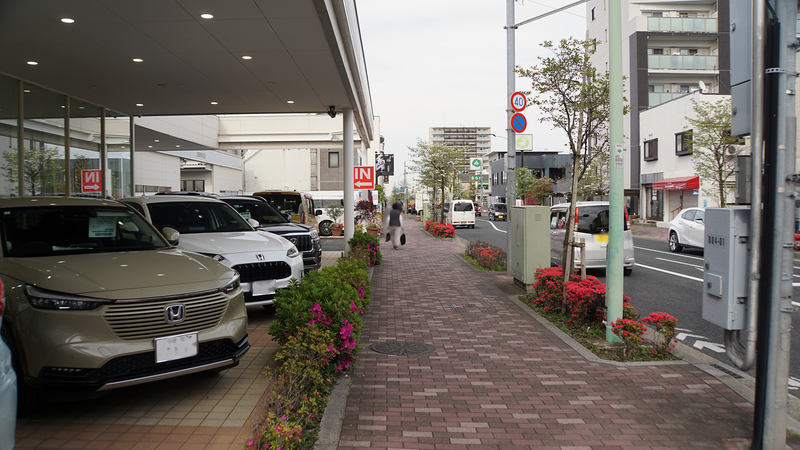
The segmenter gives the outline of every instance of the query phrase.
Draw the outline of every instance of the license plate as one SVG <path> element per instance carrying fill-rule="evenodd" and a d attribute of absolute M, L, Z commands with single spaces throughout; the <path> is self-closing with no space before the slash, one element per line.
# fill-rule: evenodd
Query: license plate
<path fill-rule="evenodd" d="M 505 217 L 502 215 L 498 215 L 497 217 L 502 219 L 503 218 Z"/>
<path fill-rule="evenodd" d="M 197 333 L 189 333 L 187 334 L 154 339 L 157 363 L 181 359 L 198 355 L 198 338 Z"/>
<path fill-rule="evenodd" d="M 272 294 L 275 292 L 275 280 L 261 280 L 259 281 L 252 281 L 252 293 L 254 296 Z"/>

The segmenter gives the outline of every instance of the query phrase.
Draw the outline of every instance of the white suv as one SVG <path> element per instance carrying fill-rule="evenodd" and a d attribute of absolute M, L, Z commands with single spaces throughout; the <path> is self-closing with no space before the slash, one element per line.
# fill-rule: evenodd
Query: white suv
<path fill-rule="evenodd" d="M 269 305 L 274 303 L 276 290 L 288 287 L 292 278 L 299 280 L 303 274 L 303 260 L 299 251 L 293 244 L 284 238 L 274 234 L 257 230 L 227 203 L 211 197 L 178 195 L 159 195 L 157 196 L 124 198 L 119 201 L 133 207 L 159 229 L 171 243 L 187 250 L 209 256 L 238 271 L 241 276 L 241 285 L 244 291 L 246 305 Z"/>

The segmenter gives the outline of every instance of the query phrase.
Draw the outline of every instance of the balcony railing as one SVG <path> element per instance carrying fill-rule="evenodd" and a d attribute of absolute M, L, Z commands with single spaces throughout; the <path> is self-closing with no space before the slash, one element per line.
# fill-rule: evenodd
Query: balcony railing
<path fill-rule="evenodd" d="M 668 101 L 688 94 L 688 92 L 670 93 L 657 93 L 651 92 L 648 93 L 649 99 L 649 106 L 652 107 Z"/>
<path fill-rule="evenodd" d="M 705 18 L 676 18 L 650 17 L 648 20 L 648 31 L 655 32 L 685 32 L 708 33 L 717 33 L 717 19 Z"/>
<path fill-rule="evenodd" d="M 648 69 L 655 69 L 684 70 L 716 70 L 718 65 L 718 57 L 711 55 L 648 55 Z"/>

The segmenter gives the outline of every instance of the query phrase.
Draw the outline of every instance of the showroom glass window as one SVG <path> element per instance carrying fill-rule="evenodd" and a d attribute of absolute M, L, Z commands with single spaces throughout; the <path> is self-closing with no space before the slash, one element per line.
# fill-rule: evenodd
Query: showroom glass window
<path fill-rule="evenodd" d="M 130 117 L 38 86 L 0 75 L 0 196 L 17 195 L 30 196 L 49 195 L 112 196 L 116 198 L 131 196 L 131 158 Z M 82 179 L 85 171 L 95 171 L 89 181 L 99 180 L 101 175 L 103 148 L 107 150 L 107 162 L 105 176 L 107 190 L 104 194 L 99 187 Z M 20 93 L 24 113 L 22 142 L 19 146 L 19 120 L 18 116 Z M 19 163 L 21 156 L 23 165 L 20 178 Z M 20 179 L 24 185 L 23 192 L 19 192 Z M 105 121 L 105 135 L 102 126 Z"/>

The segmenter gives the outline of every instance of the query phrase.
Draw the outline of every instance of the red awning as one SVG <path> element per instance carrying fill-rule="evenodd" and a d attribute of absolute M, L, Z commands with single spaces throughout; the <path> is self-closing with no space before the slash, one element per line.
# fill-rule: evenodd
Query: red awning
<path fill-rule="evenodd" d="M 652 190 L 656 191 L 661 190 L 672 190 L 695 189 L 699 189 L 700 184 L 698 175 L 693 177 L 682 177 L 663 179 L 652 184 Z"/>

